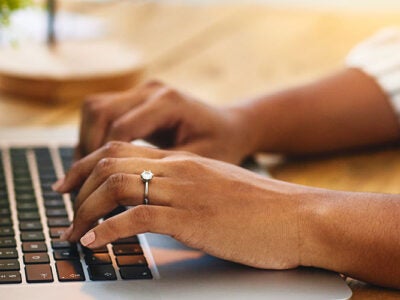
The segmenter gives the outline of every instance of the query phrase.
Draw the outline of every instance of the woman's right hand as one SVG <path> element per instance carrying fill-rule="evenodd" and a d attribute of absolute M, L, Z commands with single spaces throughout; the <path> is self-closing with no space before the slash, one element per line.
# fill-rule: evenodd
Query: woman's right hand
<path fill-rule="evenodd" d="M 247 156 L 253 153 L 255 149 L 253 138 L 249 128 L 251 124 L 240 109 L 222 109 L 209 106 L 161 83 L 156 81 L 152 81 L 126 92 L 102 94 L 92 96 L 86 100 L 83 106 L 79 145 L 76 152 L 76 158 L 78 159 L 94 151 L 109 141 L 115 140 L 129 142 L 136 139 L 143 139 L 159 147 L 168 149 L 189 151 L 203 156 L 238 164 Z"/>

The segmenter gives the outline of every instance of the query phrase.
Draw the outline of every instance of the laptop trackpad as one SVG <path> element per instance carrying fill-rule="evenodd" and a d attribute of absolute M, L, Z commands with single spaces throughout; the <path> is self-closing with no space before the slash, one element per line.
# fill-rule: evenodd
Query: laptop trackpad
<path fill-rule="evenodd" d="M 145 234 L 146 238 L 150 246 L 159 274 L 158 288 L 161 295 L 168 299 L 174 296 L 183 299 L 246 299 L 251 291 L 251 299 L 277 299 L 348 299 L 351 295 L 351 291 L 344 283 L 338 274 L 319 269 L 307 268 L 301 268 L 293 270 L 277 271 L 255 269 L 215 258 L 187 247 L 167 236 L 152 234 Z"/>

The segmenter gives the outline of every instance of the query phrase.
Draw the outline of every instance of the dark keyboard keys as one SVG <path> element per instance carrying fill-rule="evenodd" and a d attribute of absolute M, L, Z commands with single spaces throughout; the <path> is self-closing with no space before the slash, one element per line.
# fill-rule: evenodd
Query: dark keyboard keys
<path fill-rule="evenodd" d="M 0 247 L 3 248 L 7 248 L 14 247 L 15 249 L 16 245 L 16 242 L 14 238 L 12 237 L 1 237 L 0 240 Z"/>
<path fill-rule="evenodd" d="M 40 216 L 38 212 L 36 211 L 29 211 L 25 212 L 19 212 L 18 215 L 18 219 L 21 221 L 36 221 L 40 220 Z"/>
<path fill-rule="evenodd" d="M 111 280 L 116 280 L 117 278 L 115 272 L 115 271 L 112 265 L 108 264 L 109 265 L 89 265 L 88 267 L 88 271 L 90 279 L 94 281 Z"/>
<path fill-rule="evenodd" d="M 16 249 L 8 248 L 0 248 L 0 259 L 11 259 L 18 258 L 18 254 Z"/>
<path fill-rule="evenodd" d="M 112 263 L 110 255 L 107 253 L 92 253 L 94 254 L 89 254 L 85 256 L 85 258 L 86 264 L 91 265 L 95 265 L 110 264 Z"/>
<path fill-rule="evenodd" d="M 21 275 L 19 271 L 0 271 L 0 284 L 20 283 L 22 282 Z"/>
<path fill-rule="evenodd" d="M 0 217 L 10 217 L 10 210 L 7 206 L 6 208 L 0 208 Z"/>
<path fill-rule="evenodd" d="M 21 231 L 37 231 L 42 230 L 42 225 L 40 221 L 21 221 L 19 225 Z"/>
<path fill-rule="evenodd" d="M 75 249 L 76 251 L 76 245 L 75 243 L 71 243 L 68 241 L 59 240 L 55 239 L 57 240 L 52 240 L 51 243 L 53 249 L 73 249 L 71 250 Z"/>
<path fill-rule="evenodd" d="M 22 202 L 18 202 L 17 205 L 17 209 L 19 212 L 22 211 L 37 211 L 38 209 L 37 204 L 34 202 L 28 202 L 26 203 Z"/>
<path fill-rule="evenodd" d="M 0 227 L 0 237 L 10 237 L 15 235 L 13 228 L 9 227 Z"/>
<path fill-rule="evenodd" d="M 124 279 L 152 279 L 152 275 L 150 271 L 147 267 L 133 266 L 130 266 L 126 267 L 121 267 L 120 270 L 121 277 Z"/>
<path fill-rule="evenodd" d="M 51 227 L 68 227 L 70 225 L 70 221 L 66 218 L 48 218 L 48 226 Z"/>
<path fill-rule="evenodd" d="M 71 281 L 83 281 L 86 279 L 85 278 L 82 266 L 79 260 L 71 260 L 69 261 L 57 261 L 56 263 L 56 267 L 58 278 L 60 282 Z"/>
<path fill-rule="evenodd" d="M 44 241 L 45 239 L 43 232 L 37 231 L 28 232 L 30 231 L 26 232 L 22 232 L 21 235 L 21 241 L 23 242 L 40 241 Z"/>
<path fill-rule="evenodd" d="M 81 246 L 83 250 L 85 253 L 85 254 L 102 253 L 108 253 L 108 249 L 107 246 L 99 247 L 101 248 L 91 249 Z"/>
<path fill-rule="evenodd" d="M 23 257 L 25 265 L 26 264 L 36 264 L 41 263 L 41 264 L 45 263 L 49 263 L 49 257 L 47 253 L 25 253 Z"/>
<path fill-rule="evenodd" d="M 24 253 L 37 252 L 47 252 L 47 247 L 45 243 L 43 242 L 25 242 L 23 243 L 22 244 L 22 250 Z"/>
<path fill-rule="evenodd" d="M 65 207 L 64 201 L 61 199 L 53 199 L 49 200 L 44 200 L 44 204 L 46 208 L 61 208 Z"/>
<path fill-rule="evenodd" d="M 50 209 L 46 209 L 46 216 L 49 217 L 66 217 L 68 216 L 67 211 L 63 208 L 48 208 Z"/>
<path fill-rule="evenodd" d="M 144 256 L 140 255 L 128 255 L 124 256 L 117 256 L 116 259 L 118 266 L 147 266 L 147 262 Z"/>
<path fill-rule="evenodd" d="M 13 259 L 11 260 L 5 259 L 1 259 L 0 262 L 0 271 L 16 271 L 20 270 L 20 265 L 18 261 L 18 260 Z"/>
<path fill-rule="evenodd" d="M 121 255 L 139 255 L 143 254 L 141 247 L 139 244 L 122 244 L 118 245 L 114 245 L 113 247 L 113 251 L 116 256 Z"/>
<path fill-rule="evenodd" d="M 50 265 L 46 264 L 33 264 L 31 265 L 27 265 L 25 266 L 26 278 L 28 283 L 53 282 L 54 281 L 51 268 L 50 269 Z"/>
<path fill-rule="evenodd" d="M 79 259 L 79 253 L 76 251 L 71 250 L 67 249 L 64 249 L 60 250 L 54 250 L 53 255 L 55 260 L 75 260 Z"/>
<path fill-rule="evenodd" d="M 117 240 L 112 243 L 113 245 L 124 244 L 134 244 L 139 243 L 138 237 L 136 236 L 132 236 L 134 237 L 125 238 Z"/>
<path fill-rule="evenodd" d="M 0 226 L 8 226 L 8 227 L 13 224 L 12 223 L 11 219 L 6 217 L 2 217 L 1 219 L 0 217 Z"/>
<path fill-rule="evenodd" d="M 52 239 L 57 238 L 58 238 L 69 228 L 67 227 L 52 227 L 54 228 L 50 228 L 50 236 Z"/>

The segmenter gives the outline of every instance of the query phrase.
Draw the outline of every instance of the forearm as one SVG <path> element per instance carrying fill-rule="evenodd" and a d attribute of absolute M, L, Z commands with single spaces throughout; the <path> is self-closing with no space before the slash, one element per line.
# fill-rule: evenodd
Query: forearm
<path fill-rule="evenodd" d="M 400 137 L 400 132 L 397 118 L 385 95 L 374 81 L 363 73 L 354 69 L 347 69 L 313 83 L 256 99 L 238 108 L 246 124 L 249 134 L 253 135 L 253 150 L 288 154 L 304 154 L 345 149 L 394 141 Z"/>
<path fill-rule="evenodd" d="M 300 218 L 300 239 L 301 265 L 325 268 L 336 271 L 367 282 L 389 287 L 400 288 L 400 195 L 337 192 L 333 191 L 316 190 L 315 194 L 301 201 Z"/>

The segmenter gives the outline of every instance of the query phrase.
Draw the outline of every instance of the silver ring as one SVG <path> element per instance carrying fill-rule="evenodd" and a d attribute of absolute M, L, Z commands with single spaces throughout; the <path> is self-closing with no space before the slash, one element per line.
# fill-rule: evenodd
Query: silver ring
<path fill-rule="evenodd" d="M 141 178 L 144 184 L 144 198 L 143 203 L 144 205 L 148 205 L 150 204 L 148 196 L 149 190 L 149 183 L 152 179 L 154 175 L 153 174 L 150 170 L 146 170 L 141 173 Z"/>

